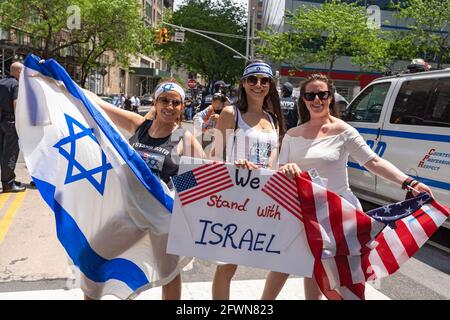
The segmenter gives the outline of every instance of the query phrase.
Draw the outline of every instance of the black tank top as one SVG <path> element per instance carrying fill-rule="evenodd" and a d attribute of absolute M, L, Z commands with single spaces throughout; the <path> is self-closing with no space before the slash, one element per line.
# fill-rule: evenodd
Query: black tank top
<path fill-rule="evenodd" d="M 177 152 L 177 147 L 180 141 L 183 137 L 186 129 L 179 127 L 167 137 L 159 138 L 153 138 L 147 133 L 153 122 L 152 120 L 145 120 L 137 129 L 134 135 L 129 140 L 132 147 L 136 150 L 152 171 L 156 174 L 171 188 L 172 183 L 170 178 L 178 174 L 179 166 L 179 156 Z"/>

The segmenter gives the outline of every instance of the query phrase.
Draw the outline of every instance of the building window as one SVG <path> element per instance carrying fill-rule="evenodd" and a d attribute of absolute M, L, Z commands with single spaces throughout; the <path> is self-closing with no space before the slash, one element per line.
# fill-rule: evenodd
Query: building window
<path fill-rule="evenodd" d="M 150 25 L 152 24 L 152 12 L 153 10 L 152 5 L 150 1 L 147 1 L 145 5 L 145 18 L 146 22 Z"/>
<path fill-rule="evenodd" d="M 140 61 L 140 67 L 145 68 L 150 68 L 151 66 L 151 65 L 150 61 L 141 58 Z"/>

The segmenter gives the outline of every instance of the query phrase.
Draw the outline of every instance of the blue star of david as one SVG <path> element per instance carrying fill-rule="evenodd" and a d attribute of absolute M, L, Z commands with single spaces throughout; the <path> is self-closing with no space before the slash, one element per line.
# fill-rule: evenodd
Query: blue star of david
<path fill-rule="evenodd" d="M 164 85 L 163 84 L 162 90 L 163 88 L 163 92 L 170 91 L 174 89 L 174 85 L 169 83 L 168 83 Z"/>
<path fill-rule="evenodd" d="M 64 184 L 69 184 L 83 179 L 87 179 L 101 195 L 103 195 L 106 179 L 107 171 L 113 167 L 107 161 L 105 153 L 101 149 L 102 157 L 102 163 L 99 167 L 88 170 L 81 165 L 75 158 L 76 154 L 76 141 L 86 136 L 90 137 L 96 144 L 99 144 L 96 138 L 93 134 L 93 129 L 84 127 L 81 123 L 66 114 L 65 116 L 69 131 L 69 136 L 63 138 L 53 146 L 58 149 L 59 153 L 68 160 L 68 167 Z M 101 171 L 101 180 L 99 183 L 93 176 Z M 68 144 L 69 144 L 70 142 L 70 153 L 61 147 Z M 75 133 L 74 126 L 76 125 L 82 131 L 76 134 Z M 77 174 L 73 174 L 74 167 L 81 172 Z"/>

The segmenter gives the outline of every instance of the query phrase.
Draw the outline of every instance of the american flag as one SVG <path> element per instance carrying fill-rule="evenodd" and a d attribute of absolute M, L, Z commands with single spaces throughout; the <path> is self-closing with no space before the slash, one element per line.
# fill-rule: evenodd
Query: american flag
<path fill-rule="evenodd" d="M 224 163 L 209 163 L 204 165 L 203 165 L 177 176 L 173 177 L 173 182 L 183 206 L 184 206 L 201 199 L 222 191 L 231 187 L 234 185 L 226 167 Z"/>
<path fill-rule="evenodd" d="M 261 190 L 280 205 L 292 214 L 302 221 L 303 220 L 298 196 L 296 183 L 295 180 L 289 178 L 280 172 L 276 172 L 267 182 Z"/>
<path fill-rule="evenodd" d="M 449 208 L 440 205 L 426 193 L 421 194 L 414 198 L 397 203 L 388 205 L 365 213 L 354 207 L 335 193 L 313 183 L 307 173 L 302 173 L 296 180 L 307 240 L 315 259 L 314 276 L 321 290 L 328 299 L 364 299 L 365 282 L 390 275 L 399 269 L 401 265 L 416 253 L 419 249 L 444 222 L 450 214 Z"/>

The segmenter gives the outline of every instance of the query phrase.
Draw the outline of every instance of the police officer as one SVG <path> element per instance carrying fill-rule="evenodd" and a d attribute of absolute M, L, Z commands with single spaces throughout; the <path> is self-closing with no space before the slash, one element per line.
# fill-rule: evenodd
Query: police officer
<path fill-rule="evenodd" d="M 15 126 L 15 110 L 18 93 L 18 80 L 23 67 L 23 65 L 19 62 L 14 62 L 10 68 L 10 76 L 0 80 L 0 108 L 1 112 L 0 129 L 0 164 L 3 193 L 8 192 L 20 192 L 25 190 L 25 187 L 19 182 L 15 180 L 16 176 L 14 172 L 19 152 L 18 137 Z"/>
<path fill-rule="evenodd" d="M 225 93 L 225 89 L 229 87 L 229 84 L 226 84 L 223 80 L 219 80 L 215 82 L 213 86 L 213 90 L 212 94 L 204 95 L 203 96 L 201 105 L 200 110 L 204 110 L 212 104 L 214 95 L 216 93 L 221 93 L 226 100 L 225 105 L 229 105 L 229 101 Z"/>
<path fill-rule="evenodd" d="M 299 121 L 299 118 L 296 98 L 292 96 L 293 90 L 293 86 L 290 82 L 285 82 L 282 86 L 280 103 L 282 112 L 284 117 L 284 122 L 287 130 L 293 127 L 296 127 Z"/>

